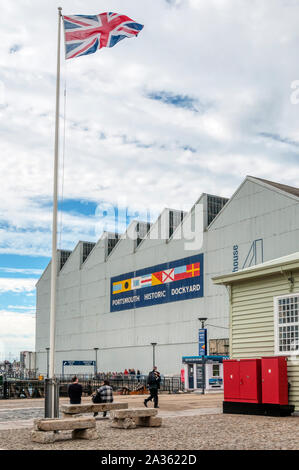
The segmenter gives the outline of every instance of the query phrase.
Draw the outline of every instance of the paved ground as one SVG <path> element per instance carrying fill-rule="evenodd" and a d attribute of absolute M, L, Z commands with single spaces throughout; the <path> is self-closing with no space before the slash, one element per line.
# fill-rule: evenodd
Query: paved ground
<path fill-rule="evenodd" d="M 161 408 L 166 409 L 171 411 L 176 410 L 197 409 L 199 404 L 204 407 L 209 407 L 213 404 L 215 404 L 221 408 L 223 397 L 223 393 L 212 393 L 203 395 L 195 393 L 189 394 L 190 393 L 174 394 L 164 394 L 159 394 L 159 397 Z M 44 399 L 24 399 L 0 400 L 0 412 L 12 409 L 21 408 L 23 409 L 35 407 L 43 407 Z M 129 406 L 138 406 L 143 403 L 145 396 L 141 395 L 118 395 L 114 397 L 116 401 L 124 401 L 129 403 Z M 61 398 L 59 403 L 68 403 L 68 398 Z M 81 400 L 84 402 L 90 402 L 90 397 L 85 397 Z"/>
<path fill-rule="evenodd" d="M 159 414 L 166 417 L 185 416 L 192 416 L 198 414 L 207 414 L 218 413 L 221 411 L 221 407 L 223 396 L 222 394 L 196 395 L 198 394 L 182 394 L 178 395 L 160 394 L 160 407 Z M 0 429 L 15 429 L 26 426 L 31 426 L 34 418 L 44 417 L 44 403 L 43 399 L 17 399 L 13 400 L 0 400 Z M 115 401 L 129 402 L 129 407 L 143 407 L 143 401 L 145 396 L 139 395 L 134 396 L 116 396 Z M 68 403 L 68 398 L 62 398 L 59 403 Z M 90 402 L 90 398 L 83 398 L 83 402 Z"/>
<path fill-rule="evenodd" d="M 0 401 L 0 435 L 1 449 L 101 449 L 112 450 L 117 449 L 126 450 L 147 449 L 160 450 L 229 449 L 294 449 L 299 450 L 299 417 L 280 418 L 238 415 L 223 415 L 221 410 L 222 394 L 208 395 L 184 394 L 182 395 L 161 395 L 159 415 L 163 417 L 163 426 L 159 428 L 138 428 L 130 430 L 122 430 L 109 427 L 109 419 L 97 419 L 97 427 L 99 434 L 99 439 L 95 441 L 63 440 L 47 445 L 32 443 L 30 439 L 30 434 L 34 417 L 43 416 L 43 400 L 38 399 L 30 400 L 26 399 L 20 400 Z M 142 407 L 144 396 L 118 396 L 116 401 L 129 401 L 129 407 Z M 68 402 L 66 398 L 60 402 Z"/>

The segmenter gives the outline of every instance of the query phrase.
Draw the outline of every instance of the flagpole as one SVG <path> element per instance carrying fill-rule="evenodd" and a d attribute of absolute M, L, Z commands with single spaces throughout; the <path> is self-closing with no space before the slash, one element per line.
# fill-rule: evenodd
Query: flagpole
<path fill-rule="evenodd" d="M 50 399 L 51 407 L 50 414 L 52 418 L 54 418 L 55 412 L 55 388 L 54 384 L 55 378 L 55 346 L 56 300 L 57 261 L 57 223 L 58 201 L 58 168 L 59 146 L 59 119 L 60 97 L 60 61 L 61 39 L 61 28 L 62 8 L 58 7 L 58 34 L 57 57 L 56 95 L 55 136 L 54 159 L 54 173 L 53 196 L 53 208 L 52 231 L 52 251 L 51 274 L 51 286 L 50 309 L 50 346 L 49 369 L 50 388 L 51 400 Z"/>

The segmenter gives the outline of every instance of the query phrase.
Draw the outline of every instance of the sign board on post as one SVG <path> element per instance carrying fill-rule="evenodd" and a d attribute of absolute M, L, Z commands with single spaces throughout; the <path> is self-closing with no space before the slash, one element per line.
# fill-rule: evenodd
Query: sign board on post
<path fill-rule="evenodd" d="M 88 361 L 90 360 L 82 361 L 78 361 L 64 360 L 63 362 L 63 366 L 93 366 L 95 365 L 95 361 Z"/>
<path fill-rule="evenodd" d="M 207 354 L 207 329 L 205 328 L 201 329 L 199 329 L 198 339 L 199 343 L 199 355 L 202 356 L 206 356 Z"/>
<path fill-rule="evenodd" d="M 96 363 L 96 361 L 92 360 L 79 361 L 67 360 L 63 360 L 62 363 L 62 375 L 64 375 L 64 367 L 67 366 L 91 366 L 95 367 Z"/>

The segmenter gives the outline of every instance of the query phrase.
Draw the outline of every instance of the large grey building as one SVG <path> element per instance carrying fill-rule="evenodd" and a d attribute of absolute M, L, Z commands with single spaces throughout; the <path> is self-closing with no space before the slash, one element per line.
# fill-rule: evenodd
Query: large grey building
<path fill-rule="evenodd" d="M 177 210 L 165 209 L 154 224 L 133 221 L 126 233 L 120 236 L 105 232 L 97 243 L 79 242 L 73 251 L 59 251 L 57 290 L 56 357 L 56 374 L 61 374 L 63 361 L 85 361 L 94 359 L 94 348 L 98 347 L 98 371 L 122 371 L 126 368 L 134 368 L 147 372 L 152 363 L 152 342 L 156 343 L 156 361 L 163 374 L 179 374 L 183 356 L 198 355 L 198 341 L 199 317 L 207 317 L 209 353 L 228 353 L 229 302 L 226 287 L 214 285 L 210 278 L 231 271 L 235 271 L 265 261 L 299 251 L 299 189 L 249 176 L 244 181 L 229 200 L 204 193 L 188 214 Z M 37 283 L 36 348 L 37 369 L 41 373 L 45 373 L 47 366 L 46 348 L 49 344 L 50 263 Z M 203 207 L 203 241 L 192 244 L 186 238 L 187 228 L 198 230 L 195 218 L 197 207 Z M 68 368 L 65 373 L 83 373 L 88 371 L 84 365 L 75 369 Z"/>

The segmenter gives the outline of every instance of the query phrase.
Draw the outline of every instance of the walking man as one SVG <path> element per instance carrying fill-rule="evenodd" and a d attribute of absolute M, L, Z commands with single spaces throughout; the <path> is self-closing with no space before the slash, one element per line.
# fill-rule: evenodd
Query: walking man
<path fill-rule="evenodd" d="M 147 406 L 148 401 L 154 401 L 154 408 L 159 408 L 158 403 L 158 389 L 160 388 L 160 384 L 161 380 L 160 374 L 157 369 L 157 366 L 154 366 L 152 371 L 149 374 L 147 380 L 148 387 L 149 389 L 150 395 L 148 398 L 144 400 L 144 404 L 146 408 Z"/>
<path fill-rule="evenodd" d="M 97 393 L 93 401 L 95 403 L 112 403 L 113 401 L 113 390 L 108 380 L 104 380 L 103 384 L 97 391 Z M 108 411 L 104 411 L 103 413 L 103 417 L 106 417 Z M 98 415 L 98 412 L 94 412 L 94 417 Z"/>
<path fill-rule="evenodd" d="M 77 382 L 79 382 L 77 377 L 75 375 L 72 379 L 72 383 L 68 386 L 68 395 L 70 399 L 70 404 L 81 404 L 81 399 L 83 388 L 82 390 L 82 385 Z"/>

